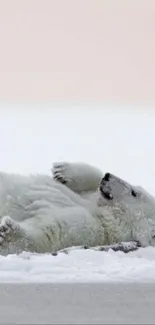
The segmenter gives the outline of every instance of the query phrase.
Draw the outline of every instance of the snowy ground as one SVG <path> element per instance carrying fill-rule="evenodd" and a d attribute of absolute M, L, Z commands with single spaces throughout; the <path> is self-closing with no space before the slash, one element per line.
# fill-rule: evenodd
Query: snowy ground
<path fill-rule="evenodd" d="M 27 173 L 32 172 L 49 172 L 53 161 L 63 160 L 88 162 L 97 166 L 105 172 L 111 172 L 136 185 L 140 185 L 155 195 L 155 175 L 154 171 L 155 161 L 154 147 L 155 129 L 155 116 L 153 109 L 136 108 L 112 109 L 100 107 L 70 108 L 55 109 L 36 107 L 27 108 L 3 107 L 0 111 L 1 126 L 0 131 L 0 171 Z M 23 253 L 19 256 L 0 257 L 0 282 L 81 282 L 122 281 L 155 281 L 155 248 L 149 247 L 127 254 L 120 252 L 97 252 L 89 250 L 76 250 L 67 255 L 62 253 L 55 257 L 50 255 L 35 255 L 27 253 Z"/>
<path fill-rule="evenodd" d="M 81 282 L 116 282 L 120 281 L 124 282 L 137 281 L 135 282 L 150 281 L 155 281 L 155 248 L 150 247 L 146 248 L 141 248 L 137 251 L 126 254 L 121 252 L 113 252 L 112 250 L 108 252 L 98 252 L 90 250 L 82 250 L 78 249 L 70 252 L 69 255 L 60 252 L 56 257 L 48 254 L 40 255 L 24 252 L 18 256 L 12 255 L 5 257 L 0 256 L 0 282 L 43 282 L 72 282 L 76 283 Z"/>

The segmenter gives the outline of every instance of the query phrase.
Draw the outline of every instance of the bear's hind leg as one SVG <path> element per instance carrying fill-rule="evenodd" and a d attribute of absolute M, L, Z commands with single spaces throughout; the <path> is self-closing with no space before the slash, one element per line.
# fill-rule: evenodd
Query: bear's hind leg
<path fill-rule="evenodd" d="M 21 228 L 20 224 L 8 216 L 4 216 L 1 221 L 0 224 L 0 255 L 4 255 L 13 254 L 19 253 L 23 251 L 29 250 L 31 245 L 31 238 L 27 236 L 26 232 Z"/>

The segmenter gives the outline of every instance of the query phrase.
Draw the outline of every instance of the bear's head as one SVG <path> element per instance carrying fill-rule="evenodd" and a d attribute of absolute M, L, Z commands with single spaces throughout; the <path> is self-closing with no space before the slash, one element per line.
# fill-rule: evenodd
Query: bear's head
<path fill-rule="evenodd" d="M 143 246 L 150 245 L 155 246 L 155 198 L 141 188 L 137 186 L 133 186 L 127 182 L 110 173 L 106 173 L 102 179 L 100 183 L 99 189 L 100 195 L 98 203 L 100 207 L 110 206 L 114 217 L 119 218 L 119 213 L 120 215 L 121 221 L 123 217 L 125 222 L 126 219 L 128 225 L 131 227 L 131 231 L 134 240 L 139 240 Z"/>

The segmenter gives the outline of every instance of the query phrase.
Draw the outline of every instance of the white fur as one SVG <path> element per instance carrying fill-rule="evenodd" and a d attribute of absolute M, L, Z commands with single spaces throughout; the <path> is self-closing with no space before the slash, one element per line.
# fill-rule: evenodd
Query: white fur
<path fill-rule="evenodd" d="M 146 218 L 146 212 L 140 224 L 140 232 L 138 227 L 139 219 L 133 219 L 129 213 L 127 208 L 125 212 L 119 204 L 105 200 L 98 189 L 99 184 L 102 178 L 102 172 L 95 168 L 85 164 L 59 163 L 53 164 L 53 178 L 46 175 L 37 175 L 25 176 L 0 173 L 0 214 L 1 218 L 0 231 L 0 254 L 17 253 L 26 250 L 38 252 L 50 252 L 70 246 L 83 245 L 95 246 L 98 245 L 111 244 L 120 241 L 139 240 L 141 233 L 145 239 L 145 244 L 150 244 L 150 227 L 146 230 L 144 219 Z M 151 216 L 151 228 L 155 223 L 154 217 Z M 146 235 L 144 236 L 144 227 L 146 231 Z"/>

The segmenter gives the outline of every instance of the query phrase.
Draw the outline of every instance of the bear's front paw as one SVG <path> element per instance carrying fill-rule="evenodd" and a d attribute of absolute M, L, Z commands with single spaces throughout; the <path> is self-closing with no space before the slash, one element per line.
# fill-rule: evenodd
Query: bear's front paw
<path fill-rule="evenodd" d="M 53 178 L 54 179 L 59 182 L 63 184 L 67 184 L 69 181 L 68 172 L 68 168 L 69 164 L 64 162 L 59 162 L 61 163 L 54 163 L 53 166 L 52 170 Z"/>

